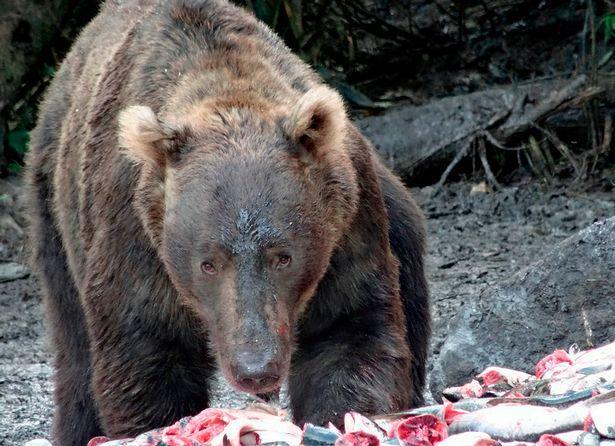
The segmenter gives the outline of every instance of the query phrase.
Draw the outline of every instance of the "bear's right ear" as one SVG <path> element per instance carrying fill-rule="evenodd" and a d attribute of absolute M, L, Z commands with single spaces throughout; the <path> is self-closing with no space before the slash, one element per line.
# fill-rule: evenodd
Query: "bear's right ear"
<path fill-rule="evenodd" d="M 178 151 L 180 143 L 179 139 L 180 134 L 179 130 L 161 122 L 150 107 L 144 106 L 130 106 L 119 113 L 119 128 L 118 137 L 120 146 L 125 150 L 125 154 L 132 160 L 139 164 L 147 164 L 153 167 L 165 165 L 168 156 Z"/>
<path fill-rule="evenodd" d="M 343 101 L 339 95 L 328 87 L 322 85 L 313 88 L 302 96 L 294 107 L 289 120 L 286 123 L 286 131 L 292 141 L 306 153 L 315 159 L 337 152 L 342 147 L 348 121 Z"/>

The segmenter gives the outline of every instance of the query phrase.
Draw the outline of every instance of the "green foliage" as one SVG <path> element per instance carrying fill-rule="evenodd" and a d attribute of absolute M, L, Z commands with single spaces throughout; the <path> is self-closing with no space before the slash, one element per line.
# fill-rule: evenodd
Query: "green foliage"
<path fill-rule="evenodd" d="M 609 41 L 615 34 L 615 12 L 611 12 L 603 16 L 600 22 L 599 27 L 603 29 L 604 39 L 605 43 Z"/>
<path fill-rule="evenodd" d="M 29 131 L 22 129 L 15 129 L 17 130 L 10 131 L 7 136 L 9 145 L 16 153 L 20 155 L 24 155 L 27 151 L 29 140 Z"/>
<path fill-rule="evenodd" d="M 22 169 L 23 159 L 28 147 L 29 132 L 35 124 L 37 111 L 42 95 L 60 63 L 80 29 L 97 13 L 100 0 L 55 0 L 51 1 L 29 0 L 9 0 L 10 6 L 2 18 L 7 18 L 4 22 L 0 38 L 0 95 L 3 103 L 0 107 L 0 177 L 10 173 L 19 173 Z"/>
<path fill-rule="evenodd" d="M 43 65 L 43 69 L 42 71 L 44 76 L 50 79 L 54 77 L 56 72 L 56 68 L 47 64 L 45 64 Z"/>
<path fill-rule="evenodd" d="M 277 26 L 278 19 L 281 7 L 283 0 L 247 0 L 247 5 L 254 13 L 258 18 L 266 23 L 270 26 L 274 28 Z"/>
<path fill-rule="evenodd" d="M 4 156 L 6 164 L 0 167 L 6 172 L 17 174 L 21 172 L 24 157 L 28 149 L 30 138 L 30 131 L 33 127 L 35 123 L 36 111 L 36 104 L 26 100 L 24 100 L 18 108 L 14 109 L 11 121 L 9 121 L 7 131 L 5 135 L 5 141 Z"/>
<path fill-rule="evenodd" d="M 302 40 L 304 36 L 303 23 L 302 0 L 283 0 L 285 11 L 289 21 L 289 25 L 292 32 L 296 39 L 300 41 Z"/>
<path fill-rule="evenodd" d="M 8 153 L 5 149 L 5 155 L 9 155 L 8 161 L 4 168 L 5 168 L 7 172 L 14 174 L 18 174 L 22 172 L 22 167 L 21 163 L 27 151 L 30 138 L 30 132 L 25 128 L 20 126 L 11 131 L 10 130 L 6 136 L 6 141 L 9 151 Z"/>
<path fill-rule="evenodd" d="M 12 173 L 13 174 L 19 174 L 22 172 L 23 168 L 23 166 L 18 163 L 14 161 L 12 161 L 8 163 L 7 168 L 8 172 Z"/>
<path fill-rule="evenodd" d="M 257 17 L 279 33 L 288 40 L 286 35 L 289 31 L 296 42 L 300 42 L 304 35 L 303 24 L 303 19 L 302 0 L 246 0 L 246 6 L 253 11 Z"/>

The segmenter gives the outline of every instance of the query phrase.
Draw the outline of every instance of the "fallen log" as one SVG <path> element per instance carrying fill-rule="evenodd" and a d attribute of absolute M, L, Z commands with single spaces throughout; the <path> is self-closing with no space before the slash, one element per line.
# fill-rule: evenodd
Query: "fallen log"
<path fill-rule="evenodd" d="M 403 177 L 408 178 L 427 168 L 437 168 L 441 174 L 449 164 L 448 174 L 454 165 L 467 153 L 470 146 L 478 136 L 486 136 L 492 144 L 507 140 L 512 136 L 530 128 L 539 121 L 570 106 L 575 106 L 596 97 L 605 91 L 603 87 L 590 86 L 584 74 L 569 80 L 551 80 L 485 90 L 469 94 L 438 99 L 421 106 L 402 106 L 388 110 L 380 115 L 356 119 L 357 126 L 374 142 L 378 152 L 387 165 Z"/>

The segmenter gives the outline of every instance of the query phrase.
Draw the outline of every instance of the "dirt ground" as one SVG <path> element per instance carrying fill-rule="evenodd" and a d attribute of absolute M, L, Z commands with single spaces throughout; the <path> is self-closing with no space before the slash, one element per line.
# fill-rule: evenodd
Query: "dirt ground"
<path fill-rule="evenodd" d="M 428 274 L 433 302 L 434 334 L 432 341 L 432 355 L 437 355 L 450 320 L 466 302 L 477 297 L 483 289 L 511 275 L 560 241 L 595 221 L 615 215 L 614 192 L 605 188 L 596 188 L 583 192 L 572 192 L 560 187 L 544 187 L 532 179 L 493 193 L 471 193 L 473 184 L 469 182 L 449 184 L 435 197 L 433 187 L 413 190 L 428 217 L 429 241 Z M 35 279 L 29 278 L 0 283 L 0 446 L 22 445 L 25 440 L 49 435 L 52 412 L 52 369 L 42 318 L 40 294 Z M 0 261 L 24 261 L 21 237 L 11 222 L 0 238 Z M 0 220 L 12 215 L 13 221 L 23 224 L 15 210 L 14 197 L 19 188 L 5 185 L 1 190 Z M 215 405 L 243 405 L 245 397 L 234 393 L 222 384 L 217 384 Z"/>

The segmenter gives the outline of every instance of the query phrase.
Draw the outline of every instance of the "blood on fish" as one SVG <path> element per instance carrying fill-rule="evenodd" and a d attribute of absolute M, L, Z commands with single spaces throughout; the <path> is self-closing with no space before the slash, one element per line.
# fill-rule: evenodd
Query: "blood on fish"
<path fill-rule="evenodd" d="M 585 419 L 583 425 L 583 431 L 588 432 L 592 431 L 593 425 L 594 424 L 590 413 Z"/>
<path fill-rule="evenodd" d="M 444 398 L 448 397 L 453 400 L 456 401 L 460 399 L 471 398 L 478 398 L 484 395 L 485 390 L 481 384 L 476 380 L 472 380 L 471 382 L 467 383 L 462 386 L 458 387 L 452 387 L 448 388 L 443 391 Z"/>
<path fill-rule="evenodd" d="M 192 442 L 188 439 L 183 437 L 171 437 L 169 438 L 164 440 L 164 444 L 168 446 L 192 446 Z"/>
<path fill-rule="evenodd" d="M 537 442 L 536 446 L 569 446 L 569 443 L 553 435 L 547 434 L 545 434 L 540 437 L 538 442 Z"/>
<path fill-rule="evenodd" d="M 461 415 L 468 413 L 468 411 L 455 409 L 451 402 L 444 404 L 442 412 L 442 417 L 447 425 L 451 424 L 455 419 Z"/>
<path fill-rule="evenodd" d="M 377 424 L 360 414 L 355 412 L 349 412 L 345 414 L 344 421 L 344 431 L 346 434 L 359 432 L 369 434 L 374 436 L 381 440 L 386 441 L 386 433 Z"/>
<path fill-rule="evenodd" d="M 553 352 L 542 359 L 537 363 L 536 368 L 535 374 L 537 378 L 541 378 L 546 372 L 555 368 L 558 364 L 565 363 L 572 364 L 572 360 L 569 356 L 564 350 L 558 349 Z"/>
<path fill-rule="evenodd" d="M 489 366 L 482 373 L 477 376 L 478 379 L 482 380 L 484 386 L 490 387 L 497 384 L 506 384 L 510 386 L 515 386 L 535 379 L 533 376 L 526 373 L 511 369 L 501 367 Z"/>
<path fill-rule="evenodd" d="M 96 437 L 89 442 L 88 446 L 155 446 L 159 445 L 174 446 L 193 446 L 198 445 L 223 446 L 250 446 L 279 441 L 291 446 L 300 446 L 303 435 L 302 430 L 291 422 L 284 421 L 281 414 L 274 414 L 254 409 L 249 410 L 221 409 L 209 408 L 192 417 L 185 417 L 168 427 L 147 432 L 134 439 L 129 439 L 113 441 L 103 437 Z"/>
<path fill-rule="evenodd" d="M 514 390 L 505 395 L 504 397 L 509 398 L 524 398 L 525 396 L 520 392 L 516 390 Z"/>
<path fill-rule="evenodd" d="M 380 440 L 374 435 L 364 432 L 359 431 L 357 432 L 347 433 L 338 438 L 335 443 L 335 446 L 380 446 Z"/>
<path fill-rule="evenodd" d="M 411 417 L 392 424 L 389 430 L 389 438 L 397 438 L 402 445 L 417 446 L 430 446 L 447 438 L 448 434 L 448 429 L 446 424 L 435 416 L 427 414 Z"/>
<path fill-rule="evenodd" d="M 495 370 L 490 370 L 486 371 L 481 375 L 484 385 L 489 386 L 490 386 L 499 382 L 503 380 L 503 376 L 502 375 L 499 371 Z"/>
<path fill-rule="evenodd" d="M 184 418 L 163 430 L 163 441 L 167 442 L 171 441 L 175 441 L 179 442 L 182 437 L 189 437 L 196 441 L 205 443 L 210 441 L 222 432 L 231 420 L 230 415 L 221 410 L 215 409 L 206 409 L 194 417 L 188 418 Z"/>
<path fill-rule="evenodd" d="M 103 443 L 110 441 L 110 438 L 103 436 L 96 436 L 98 437 L 94 437 L 88 441 L 87 446 L 98 446 L 102 444 Z"/>
<path fill-rule="evenodd" d="M 471 382 L 462 386 L 460 390 L 461 394 L 464 398 L 468 398 L 481 397 L 485 391 L 482 386 L 477 380 L 472 380 Z"/>

